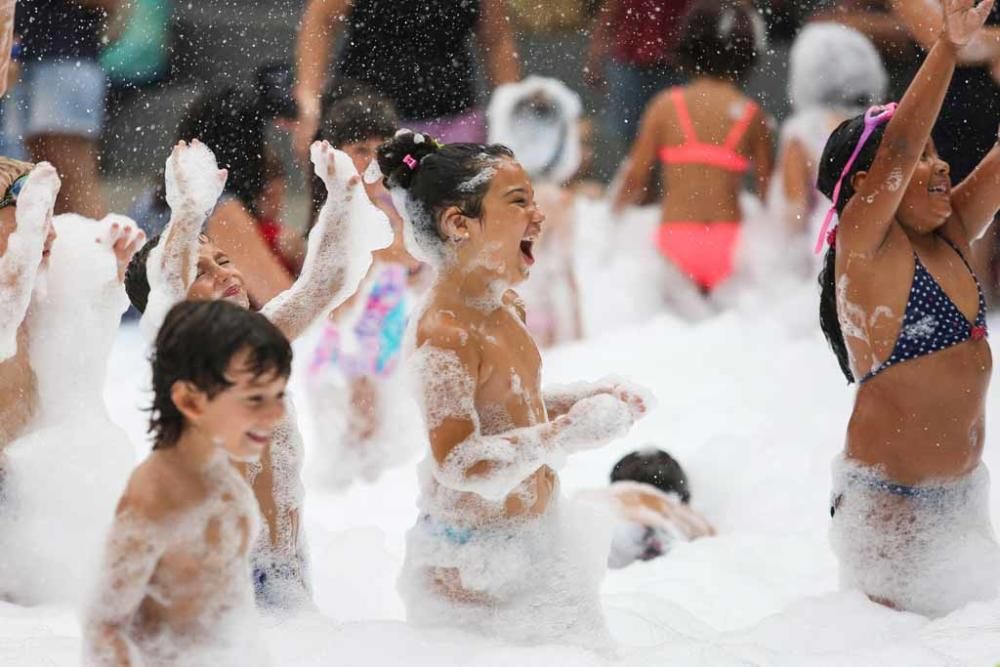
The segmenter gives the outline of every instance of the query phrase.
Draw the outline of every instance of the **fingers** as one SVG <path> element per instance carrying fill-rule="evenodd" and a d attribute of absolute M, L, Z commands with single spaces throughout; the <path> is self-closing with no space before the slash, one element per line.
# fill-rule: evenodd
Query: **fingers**
<path fill-rule="evenodd" d="M 994 6 L 995 0 L 984 0 L 975 9 L 980 20 L 979 22 L 981 26 L 988 18 Z"/>

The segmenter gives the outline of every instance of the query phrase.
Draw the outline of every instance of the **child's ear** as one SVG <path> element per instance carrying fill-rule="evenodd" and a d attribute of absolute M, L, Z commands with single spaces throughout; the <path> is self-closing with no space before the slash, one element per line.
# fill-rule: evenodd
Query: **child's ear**
<path fill-rule="evenodd" d="M 176 381 L 171 388 L 171 399 L 178 411 L 188 420 L 196 420 L 203 414 L 207 398 L 204 392 L 200 390 L 191 383 L 184 381 Z"/>
<path fill-rule="evenodd" d="M 469 219 L 458 206 L 452 206 L 445 209 L 441 214 L 440 225 L 441 234 L 446 241 L 450 241 L 454 243 L 459 243 L 469 239 Z"/>
<path fill-rule="evenodd" d="M 851 185 L 855 192 L 862 186 L 867 176 L 867 171 L 858 171 L 852 176 L 851 181 Z"/>

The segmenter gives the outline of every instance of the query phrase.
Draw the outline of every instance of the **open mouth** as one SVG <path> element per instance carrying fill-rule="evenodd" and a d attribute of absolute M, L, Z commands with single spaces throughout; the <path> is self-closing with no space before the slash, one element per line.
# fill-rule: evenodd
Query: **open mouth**
<path fill-rule="evenodd" d="M 262 447 L 266 446 L 270 442 L 271 436 L 271 432 L 259 431 L 247 431 L 247 436 L 250 441 Z"/>
<path fill-rule="evenodd" d="M 932 194 L 939 194 L 944 195 L 948 194 L 949 189 L 947 184 L 941 183 L 936 183 L 928 188 L 928 191 Z"/>
<path fill-rule="evenodd" d="M 534 241 L 533 239 L 523 239 L 520 243 L 520 248 L 522 255 L 527 263 L 530 265 L 534 263 L 533 249 Z"/>

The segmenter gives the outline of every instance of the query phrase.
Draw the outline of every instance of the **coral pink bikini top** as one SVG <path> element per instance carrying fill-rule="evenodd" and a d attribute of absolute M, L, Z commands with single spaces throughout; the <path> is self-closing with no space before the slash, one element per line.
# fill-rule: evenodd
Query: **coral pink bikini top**
<path fill-rule="evenodd" d="M 749 169 L 750 160 L 736 150 L 758 110 L 758 106 L 754 102 L 748 101 L 742 115 L 731 128 L 723 144 L 719 145 L 701 142 L 697 138 L 681 88 L 672 88 L 670 94 L 684 137 L 684 142 L 678 145 L 660 147 L 659 159 L 665 164 L 699 164 L 709 166 L 736 173 L 744 173 Z"/>

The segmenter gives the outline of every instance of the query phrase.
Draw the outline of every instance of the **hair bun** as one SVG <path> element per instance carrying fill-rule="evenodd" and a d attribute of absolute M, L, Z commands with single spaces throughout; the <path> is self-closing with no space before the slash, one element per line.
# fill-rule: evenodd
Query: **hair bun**
<path fill-rule="evenodd" d="M 379 167 L 384 177 L 384 182 L 387 188 L 399 187 L 405 189 L 409 189 L 413 179 L 420 169 L 422 161 L 428 156 L 438 152 L 442 145 L 431 136 L 405 129 L 398 131 L 394 137 L 379 146 L 377 153 L 377 159 Z"/>

